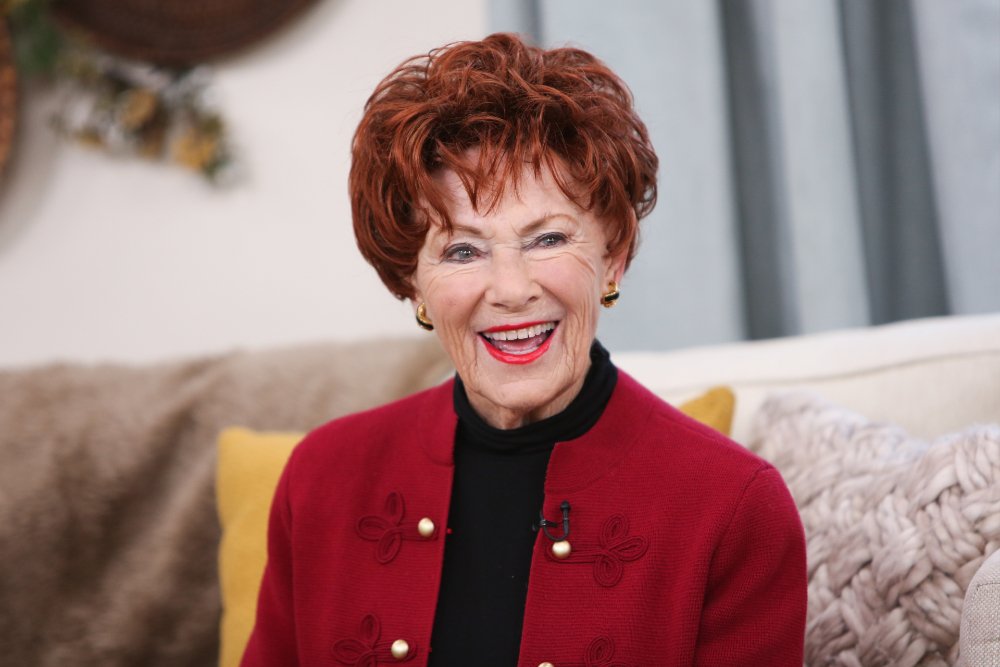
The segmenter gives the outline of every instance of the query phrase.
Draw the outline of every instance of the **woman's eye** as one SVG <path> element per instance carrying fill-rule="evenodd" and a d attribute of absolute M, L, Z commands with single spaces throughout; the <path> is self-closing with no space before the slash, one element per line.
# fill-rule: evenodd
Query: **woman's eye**
<path fill-rule="evenodd" d="M 449 261 L 462 262 L 467 262 L 475 258 L 477 254 L 476 250 L 472 246 L 466 245 L 457 245 L 447 249 L 445 253 L 445 259 Z"/>
<path fill-rule="evenodd" d="M 545 248 L 555 247 L 567 241 L 565 235 L 558 233 L 546 233 L 541 236 L 535 241 L 534 246 Z"/>

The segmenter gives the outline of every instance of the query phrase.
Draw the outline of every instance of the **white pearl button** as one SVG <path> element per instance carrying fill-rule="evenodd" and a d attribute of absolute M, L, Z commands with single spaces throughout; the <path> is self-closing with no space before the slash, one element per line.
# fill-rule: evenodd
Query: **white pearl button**
<path fill-rule="evenodd" d="M 390 651 L 393 657 L 398 660 L 402 660 L 406 658 L 409 652 L 409 645 L 407 641 L 403 639 L 397 639 L 392 643 Z"/>
<path fill-rule="evenodd" d="M 418 523 L 417 530 L 420 535 L 425 538 L 431 537 L 434 533 L 436 528 L 434 522 L 428 517 L 423 517 Z"/>

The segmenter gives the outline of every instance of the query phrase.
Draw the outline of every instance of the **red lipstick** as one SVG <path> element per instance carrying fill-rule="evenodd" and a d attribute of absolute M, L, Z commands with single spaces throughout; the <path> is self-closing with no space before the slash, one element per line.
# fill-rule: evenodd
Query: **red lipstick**
<path fill-rule="evenodd" d="M 558 327 L 550 331 L 541 345 L 532 351 L 522 354 L 515 354 L 503 351 L 490 342 L 485 336 L 480 336 L 482 343 L 490 354 L 496 359 L 504 363 L 515 365 L 523 365 L 535 361 L 547 352 Z M 547 321 L 497 327 L 486 330 L 488 332 L 504 331 L 529 327 L 538 324 L 545 324 Z"/>

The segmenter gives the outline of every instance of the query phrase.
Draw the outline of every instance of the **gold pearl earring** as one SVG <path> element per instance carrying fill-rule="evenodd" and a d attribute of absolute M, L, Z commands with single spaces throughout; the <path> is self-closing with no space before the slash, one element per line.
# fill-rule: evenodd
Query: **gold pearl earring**
<path fill-rule="evenodd" d="M 418 307 L 416 311 L 416 319 L 418 326 L 427 331 L 431 331 L 435 328 L 432 322 L 427 316 L 426 311 L 426 305 L 422 302 Z"/>
<path fill-rule="evenodd" d="M 618 283 L 615 281 L 610 281 L 608 284 L 608 291 L 601 296 L 601 305 L 607 308 L 611 308 L 615 305 L 621 294 Z"/>

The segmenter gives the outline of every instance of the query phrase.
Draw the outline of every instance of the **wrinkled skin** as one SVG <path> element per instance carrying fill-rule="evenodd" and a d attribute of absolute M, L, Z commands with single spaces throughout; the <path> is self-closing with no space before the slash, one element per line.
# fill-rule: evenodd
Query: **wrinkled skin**
<path fill-rule="evenodd" d="M 509 186 L 495 208 L 488 212 L 476 212 L 455 173 L 447 169 L 436 177 L 450 197 L 449 211 L 454 229 L 449 235 L 440 224 L 431 224 L 411 280 L 415 290 L 414 307 L 423 302 L 438 335 L 464 383 L 470 403 L 482 418 L 495 427 L 509 429 L 542 419 L 562 411 L 580 391 L 590 363 L 589 351 L 595 336 L 601 307 L 600 299 L 611 281 L 620 281 L 625 265 L 625 255 L 609 256 L 604 223 L 565 196 L 547 170 L 537 178 L 527 170 L 516 188 Z M 529 363 L 504 363 L 489 352 L 481 332 L 494 327 L 549 321 L 557 323 L 544 354 Z"/>

